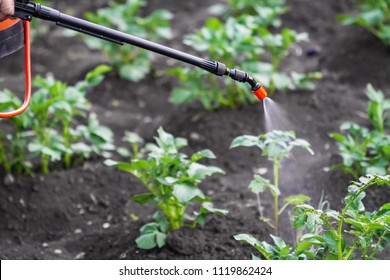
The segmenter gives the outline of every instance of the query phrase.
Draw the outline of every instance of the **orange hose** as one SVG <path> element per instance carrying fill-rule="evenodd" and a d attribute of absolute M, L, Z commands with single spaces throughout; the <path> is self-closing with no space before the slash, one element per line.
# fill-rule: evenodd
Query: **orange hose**
<path fill-rule="evenodd" d="M 28 21 L 24 21 L 24 25 L 25 47 L 25 77 L 26 81 L 25 88 L 25 98 L 22 106 L 18 109 L 14 111 L 4 113 L 0 113 L 0 118 L 11 118 L 21 114 L 27 109 L 30 103 L 31 97 L 31 65 L 30 38 L 30 22 Z"/>

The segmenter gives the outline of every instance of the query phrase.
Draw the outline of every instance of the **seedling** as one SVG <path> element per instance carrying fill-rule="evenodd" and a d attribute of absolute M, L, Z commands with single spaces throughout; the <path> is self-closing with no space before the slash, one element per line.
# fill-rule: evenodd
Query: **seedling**
<path fill-rule="evenodd" d="M 261 80 L 265 87 L 269 89 L 271 95 L 277 90 L 314 89 L 315 87 L 311 80 L 322 78 L 320 73 L 299 74 L 295 73 L 286 74 L 280 72 L 281 65 L 292 45 L 308 39 L 308 35 L 304 33 L 299 34 L 292 30 L 285 28 L 279 33 L 272 33 L 270 29 L 272 24 L 278 17 L 279 13 L 275 11 L 262 15 L 243 15 L 239 17 L 229 17 L 223 22 L 216 18 L 210 18 L 204 27 L 194 34 L 187 36 L 184 42 L 198 51 L 208 52 L 211 59 L 221 59 L 228 65 L 234 65 L 242 69 L 250 69 L 254 74 L 255 78 Z M 256 102 L 256 98 L 240 85 L 229 80 L 224 80 L 226 88 L 221 88 L 217 79 L 205 73 L 188 69 L 178 68 L 168 72 L 178 77 L 181 85 L 173 91 L 171 97 L 171 102 L 178 104 L 199 100 L 206 109 L 210 110 L 222 107 L 234 108 L 246 104 Z M 272 11 L 281 7 L 268 7 Z"/>
<path fill-rule="evenodd" d="M 373 34 L 382 41 L 382 43 L 389 47 L 390 43 L 390 0 L 357 0 L 358 6 L 358 14 L 356 15 L 344 14 L 337 17 L 338 21 L 346 25 L 357 25 L 363 27 Z"/>
<path fill-rule="evenodd" d="M 123 4 L 114 2 L 107 8 L 100 9 L 95 13 L 89 12 L 85 14 L 87 20 L 127 33 L 152 41 L 171 38 L 170 21 L 172 17 L 171 13 L 165 10 L 157 10 L 147 17 L 143 17 L 139 16 L 141 8 L 147 5 L 145 0 L 126 0 Z M 152 57 L 150 52 L 141 49 L 133 46 L 127 45 L 122 46 L 88 36 L 81 36 L 90 48 L 101 50 L 111 61 L 112 65 L 118 72 L 121 78 L 136 82 L 141 80 L 151 71 L 151 61 Z"/>
<path fill-rule="evenodd" d="M 279 186 L 279 171 L 282 161 L 286 158 L 290 156 L 292 150 L 296 147 L 300 147 L 314 154 L 310 147 L 310 144 L 305 140 L 301 139 L 297 139 L 294 132 L 280 131 L 273 131 L 264 135 L 252 136 L 247 135 L 238 137 L 234 139 L 230 147 L 230 148 L 243 147 L 257 147 L 262 151 L 262 155 L 267 156 L 269 160 L 273 162 L 273 184 L 267 179 L 259 175 L 254 175 L 254 178 L 249 186 L 252 192 L 258 195 L 268 190 L 270 191 L 274 199 L 274 220 L 272 223 L 271 219 L 264 217 L 260 211 L 260 219 L 265 222 L 275 230 L 275 232 L 278 232 L 279 217 L 289 205 L 299 205 L 311 199 L 307 196 L 303 195 L 295 195 L 284 198 L 284 205 L 279 209 L 279 198 L 281 194 Z M 259 205 L 259 209 L 261 209 L 261 205 Z"/>
<path fill-rule="evenodd" d="M 70 168 L 82 160 L 89 157 L 92 152 L 100 154 L 105 150 L 113 150 L 113 133 L 107 128 L 100 125 L 95 114 L 88 115 L 91 105 L 86 96 L 89 89 L 101 83 L 104 78 L 103 74 L 111 70 L 109 66 L 100 66 L 87 74 L 85 80 L 80 82 L 73 86 L 68 85 L 51 77 L 44 78 L 40 77 L 35 78 L 33 84 L 38 89 L 34 94 L 29 108 L 26 113 L 11 119 L 14 125 L 15 133 L 1 139 L 8 138 L 7 151 L 0 144 L 0 160 L 7 172 L 27 170 L 23 163 L 25 159 L 26 146 L 29 153 L 28 159 L 40 157 L 42 170 L 44 174 L 49 172 L 49 163 L 62 160 L 66 168 Z M 3 109 L 11 109 L 18 108 L 22 102 L 12 93 L 7 90 L 3 96 L 6 100 L 2 104 Z M 76 119 L 80 121 L 88 118 L 87 125 L 77 123 Z"/>
<path fill-rule="evenodd" d="M 390 99 L 385 99 L 383 92 L 379 90 L 375 90 L 372 85 L 369 84 L 366 91 L 369 101 L 367 112 L 367 116 L 372 125 L 372 129 L 364 127 L 352 122 L 347 122 L 341 125 L 341 130 L 345 132 L 344 134 L 336 133 L 332 133 L 331 137 L 335 139 L 339 148 L 340 153 L 343 159 L 343 163 L 332 166 L 327 170 L 333 170 L 340 169 L 353 176 L 356 181 L 359 176 L 367 173 L 377 175 L 386 175 L 390 170 L 390 136 L 385 133 L 385 128 L 389 126 L 390 114 Z"/>
<path fill-rule="evenodd" d="M 147 224 L 141 228 L 141 234 L 136 241 L 138 248 L 147 249 L 164 246 L 167 233 L 185 226 L 194 227 L 198 224 L 205 225 L 206 214 L 211 213 L 226 215 L 228 211 L 214 208 L 211 202 L 211 198 L 205 195 L 198 185 L 207 177 L 216 174 L 224 174 L 223 170 L 217 167 L 197 163 L 203 158 L 214 159 L 215 155 L 209 150 L 205 150 L 195 153 L 189 158 L 178 150 L 188 145 L 185 138 L 177 138 L 160 128 L 156 139 L 156 144 L 146 144 L 143 149 L 139 150 L 143 140 L 133 134 L 127 134 L 126 141 L 131 143 L 133 148 L 133 155 L 130 163 L 124 162 L 106 161 L 106 165 L 116 166 L 119 170 L 129 172 L 139 178 L 144 184 L 148 191 L 144 194 L 134 195 L 133 200 L 142 205 L 149 204 L 159 208 L 154 217 L 154 222 Z M 188 208 L 191 204 L 196 211 L 189 213 Z"/>
<path fill-rule="evenodd" d="M 227 0 L 227 5 L 223 4 L 215 4 L 209 9 L 212 14 L 218 16 L 224 16 L 225 18 L 231 16 L 238 17 L 242 15 L 254 15 L 259 17 L 263 21 L 275 27 L 280 27 L 282 23 L 280 18 L 278 16 L 282 15 L 288 11 L 288 9 L 285 5 L 286 0 L 262 0 L 258 1 L 244 0 Z"/>
<path fill-rule="evenodd" d="M 390 203 L 386 203 L 376 211 L 367 212 L 362 201 L 364 198 L 368 189 L 376 185 L 390 187 L 390 175 L 385 176 L 367 175 L 352 183 L 348 188 L 348 195 L 344 198 L 343 202 L 345 206 L 340 211 L 316 209 L 309 205 L 300 205 L 295 207 L 294 227 L 298 228 L 307 227 L 310 231 L 317 233 L 304 235 L 294 249 L 285 242 L 282 238 L 271 235 L 275 245 L 271 245 L 264 241 L 260 242 L 250 234 L 240 234 L 235 236 L 236 240 L 252 245 L 265 259 L 292 259 L 331 260 L 336 259 L 340 260 L 361 259 L 365 260 L 370 259 L 374 259 L 377 253 L 389 247 L 390 235 Z M 321 228 L 320 232 L 317 228 Z"/>
<path fill-rule="evenodd" d="M 28 137 L 30 133 L 26 128 L 29 120 L 26 116 L 22 115 L 20 117 L 11 119 L 14 127 L 14 130 L 12 134 L 7 134 L 2 131 L 4 127 L 1 127 L 0 136 L 0 164 L 5 170 L 7 174 L 15 173 L 19 175 L 26 174 L 31 174 L 31 162 L 26 159 L 25 154 L 25 148 L 28 144 Z M 20 105 L 20 101 L 10 90 L 0 91 L 0 110 L 6 110 L 19 107 Z"/>

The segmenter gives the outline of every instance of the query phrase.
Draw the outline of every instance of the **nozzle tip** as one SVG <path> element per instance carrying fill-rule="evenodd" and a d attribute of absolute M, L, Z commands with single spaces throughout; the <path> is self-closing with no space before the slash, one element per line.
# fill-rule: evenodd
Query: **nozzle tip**
<path fill-rule="evenodd" d="M 258 99 L 262 101 L 263 100 L 268 96 L 268 94 L 264 87 L 262 86 L 260 86 L 256 91 L 255 89 L 254 93 Z"/>

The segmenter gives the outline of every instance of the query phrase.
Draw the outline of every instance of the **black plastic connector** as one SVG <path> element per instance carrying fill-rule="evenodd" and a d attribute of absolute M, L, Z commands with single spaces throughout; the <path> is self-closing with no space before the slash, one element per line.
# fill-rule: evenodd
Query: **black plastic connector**
<path fill-rule="evenodd" d="M 246 72 L 241 70 L 233 69 L 227 69 L 227 71 L 225 75 L 227 75 L 233 79 L 234 80 L 243 83 L 249 83 L 253 92 L 259 89 L 262 85 L 259 83 L 251 76 Z"/>

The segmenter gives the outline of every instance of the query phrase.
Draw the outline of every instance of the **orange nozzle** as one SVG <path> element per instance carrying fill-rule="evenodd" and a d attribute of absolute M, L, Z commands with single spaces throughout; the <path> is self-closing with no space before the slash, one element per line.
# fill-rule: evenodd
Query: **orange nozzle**
<path fill-rule="evenodd" d="M 268 95 L 268 94 L 264 87 L 262 86 L 261 85 L 259 89 L 258 87 L 258 89 L 254 91 L 254 93 L 259 100 L 264 100 Z"/>

